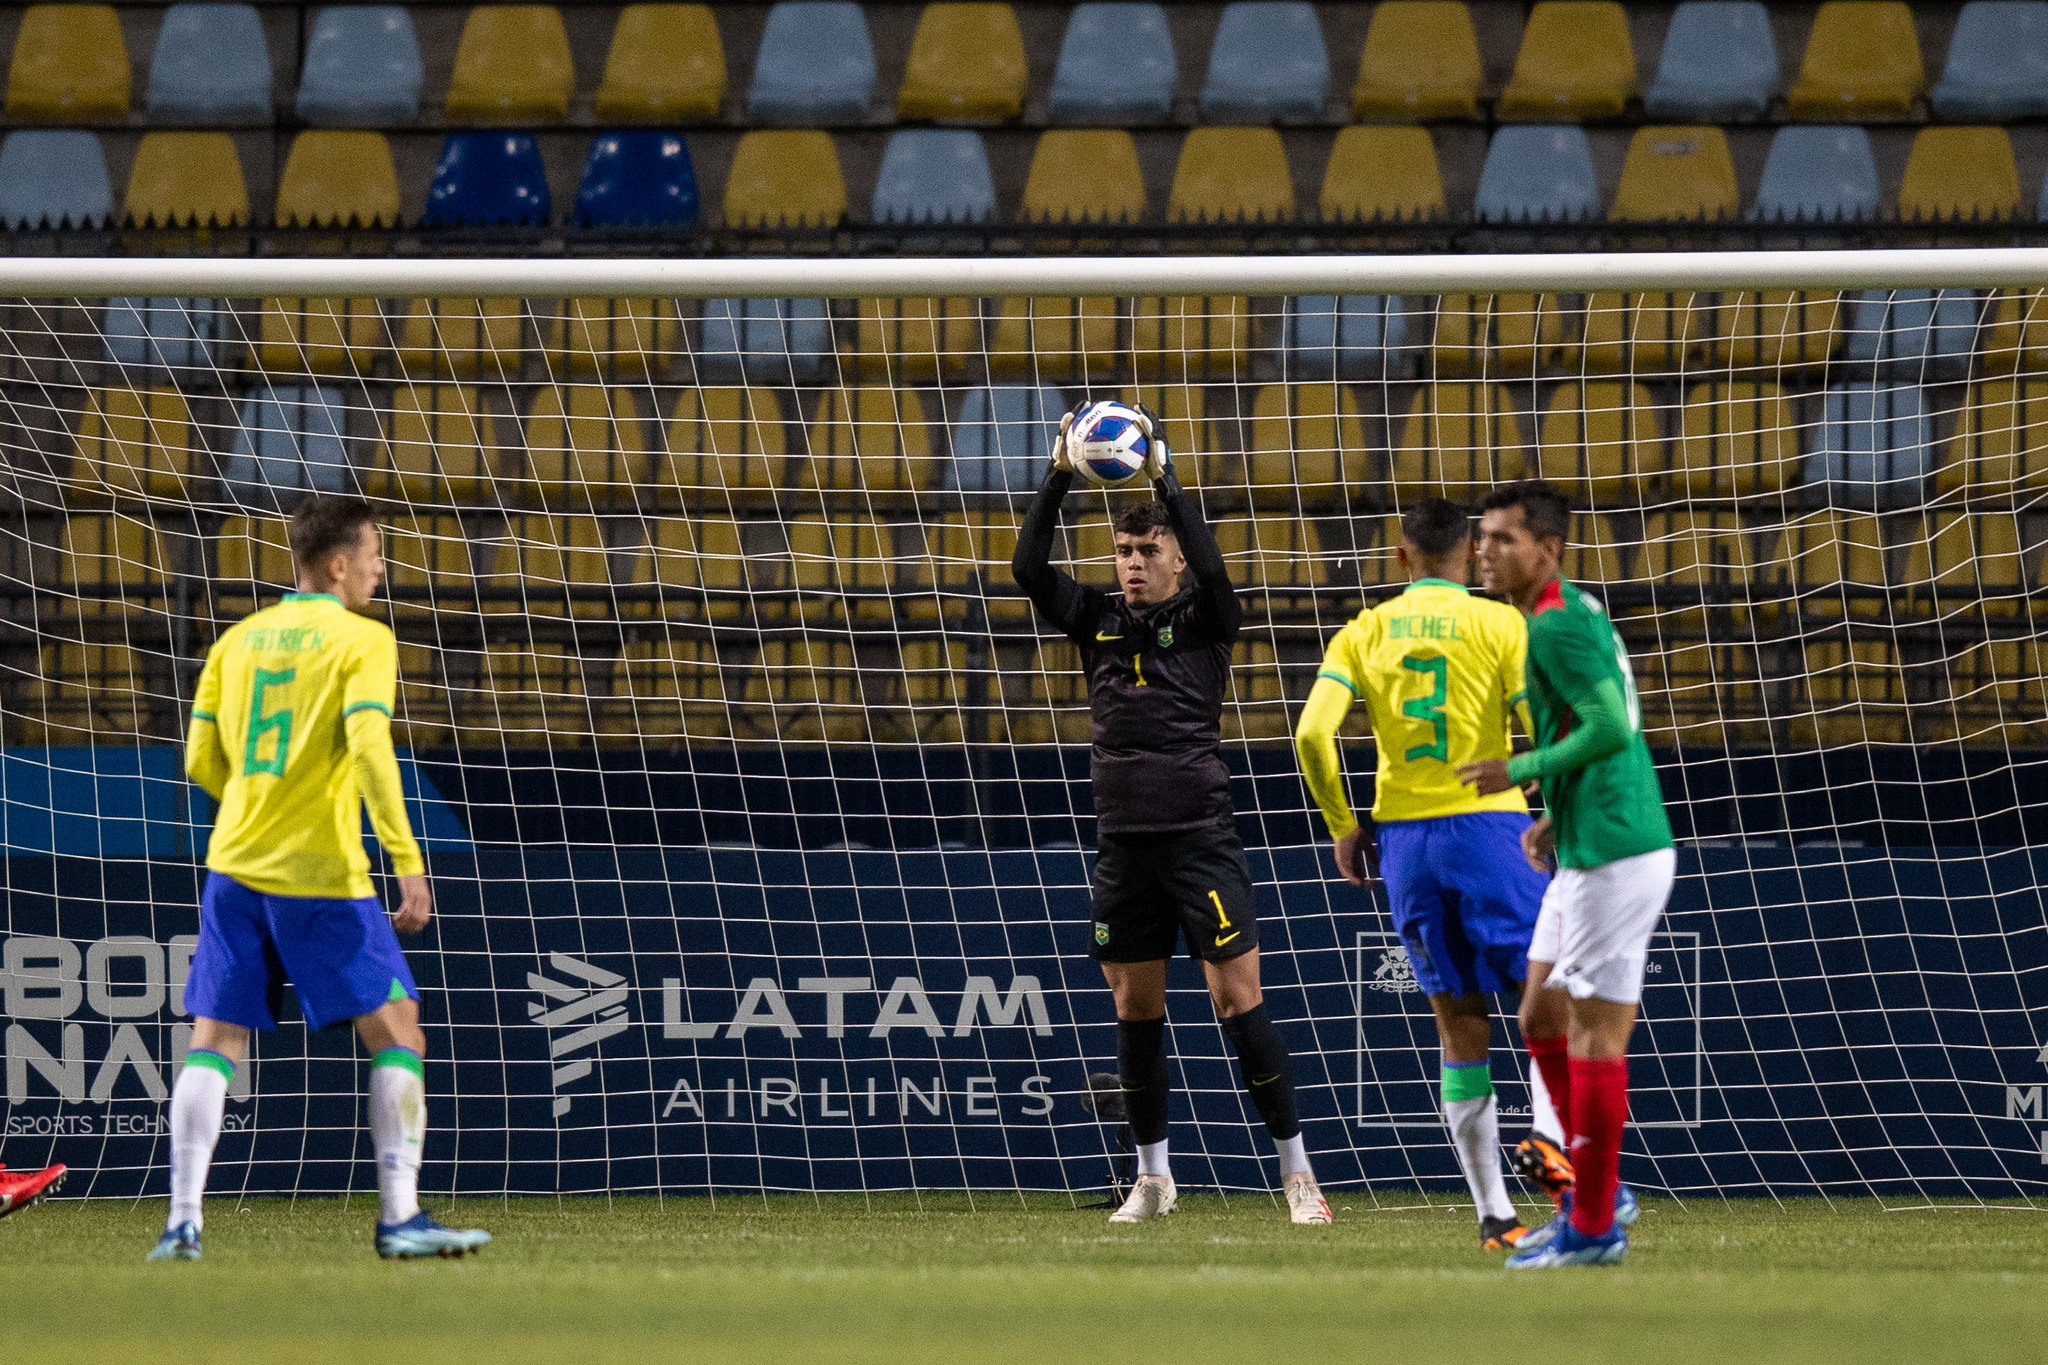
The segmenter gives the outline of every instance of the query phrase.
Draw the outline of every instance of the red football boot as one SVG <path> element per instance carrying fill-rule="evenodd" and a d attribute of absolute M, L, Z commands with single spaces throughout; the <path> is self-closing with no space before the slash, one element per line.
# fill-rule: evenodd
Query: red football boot
<path fill-rule="evenodd" d="M 67 1173 L 67 1166 L 56 1164 L 35 1172 L 12 1172 L 0 1167 L 0 1217 L 33 1204 L 60 1188 Z"/>

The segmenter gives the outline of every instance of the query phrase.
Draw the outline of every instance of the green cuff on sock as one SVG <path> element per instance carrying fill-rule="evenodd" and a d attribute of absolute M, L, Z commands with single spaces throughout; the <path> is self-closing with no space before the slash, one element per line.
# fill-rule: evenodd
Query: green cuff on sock
<path fill-rule="evenodd" d="M 185 1062 L 188 1067 L 196 1066 L 215 1071 L 226 1079 L 232 1081 L 237 1064 L 224 1055 L 209 1049 L 193 1048 L 188 1051 Z"/>
<path fill-rule="evenodd" d="M 373 1057 L 373 1069 L 379 1067 L 395 1067 L 407 1070 L 424 1080 L 423 1062 L 420 1055 L 408 1048 L 400 1047 L 392 1047 L 378 1051 Z"/>
<path fill-rule="evenodd" d="M 1447 1103 L 1486 1098 L 1494 1093 L 1490 1075 L 1490 1064 L 1485 1061 L 1468 1063 L 1443 1063 L 1441 1075 L 1442 1099 Z"/>

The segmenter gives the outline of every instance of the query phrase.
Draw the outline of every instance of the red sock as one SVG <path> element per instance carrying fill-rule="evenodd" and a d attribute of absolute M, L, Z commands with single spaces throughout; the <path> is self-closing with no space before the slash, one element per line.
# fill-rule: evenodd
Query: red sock
<path fill-rule="evenodd" d="M 1526 1048 L 1542 1077 L 1563 1130 L 1561 1135 L 1568 1155 L 1575 1129 L 1571 1104 L 1572 1086 L 1565 1035 L 1548 1037 L 1525 1037 Z"/>
<path fill-rule="evenodd" d="M 1628 1071 L 1626 1057 L 1598 1058 L 1570 1058 L 1573 1140 L 1571 1154 L 1577 1176 L 1571 1223 L 1582 1235 L 1603 1236 L 1611 1226 L 1618 1179 L 1618 1160 L 1627 1114 Z"/>

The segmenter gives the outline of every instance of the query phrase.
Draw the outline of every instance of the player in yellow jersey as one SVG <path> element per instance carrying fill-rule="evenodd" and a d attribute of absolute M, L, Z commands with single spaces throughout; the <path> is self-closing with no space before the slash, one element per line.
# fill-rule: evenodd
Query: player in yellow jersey
<path fill-rule="evenodd" d="M 1375 804 L 1379 862 L 1395 927 L 1436 1017 L 1441 1048 L 1443 1108 L 1460 1164 L 1479 1211 L 1482 1247 L 1509 1249 L 1526 1233 L 1507 1194 L 1501 1166 L 1497 1106 L 1490 1076 L 1491 992 L 1519 991 L 1527 973 L 1527 954 L 1547 880 L 1522 856 L 1521 835 L 1532 823 L 1520 788 L 1482 797 L 1458 778 L 1459 765 L 1510 754 L 1509 719 L 1528 721 L 1522 690 L 1528 626 L 1515 608 L 1471 596 L 1466 586 L 1474 556 L 1467 511 L 1443 498 L 1425 498 L 1404 516 L 1399 560 L 1412 581 L 1403 593 L 1364 611 L 1332 640 L 1299 726 L 1296 743 L 1306 780 L 1333 837 L 1339 873 L 1356 886 L 1368 882 L 1369 836 L 1353 815 L 1339 766 L 1335 735 L 1355 701 L 1366 703 L 1378 753 Z M 1517 1168 L 1557 1191 L 1571 1182 L 1557 1121 L 1538 1078 L 1532 1078 L 1534 1134 L 1517 1152 Z"/>
<path fill-rule="evenodd" d="M 196 691 L 187 743 L 186 773 L 220 804 L 208 851 L 199 936 L 184 997 L 194 1021 L 192 1045 L 172 1096 L 172 1196 L 167 1228 L 149 1260 L 199 1260 L 203 1187 L 222 1125 L 226 1090 L 253 1029 L 273 1028 L 281 986 L 292 982 L 309 1030 L 350 1019 L 373 1056 L 369 1103 L 381 1192 L 375 1247 L 385 1257 L 458 1256 L 488 1243 L 489 1233 L 444 1228 L 418 1208 L 417 1187 L 425 1132 L 424 1047 L 417 988 L 393 932 L 418 933 L 430 919 L 431 899 L 421 854 L 410 828 L 389 728 L 396 694 L 396 644 L 390 628 L 363 616 L 384 576 L 381 539 L 371 506 L 359 499 L 317 498 L 298 508 L 289 530 L 299 589 L 227 630 L 209 652 Z M 365 807 L 400 884 L 401 907 L 388 919 L 375 896 L 360 827 Z"/>

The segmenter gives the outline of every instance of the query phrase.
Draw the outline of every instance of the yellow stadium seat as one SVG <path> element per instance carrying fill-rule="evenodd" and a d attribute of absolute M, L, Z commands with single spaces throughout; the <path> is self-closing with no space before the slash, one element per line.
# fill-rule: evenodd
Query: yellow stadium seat
<path fill-rule="evenodd" d="M 1277 130 L 1270 128 L 1216 128 L 1196 128 L 1186 138 L 1169 196 L 1167 218 L 1174 222 L 1277 222 L 1293 218 L 1295 208 L 1293 186 L 1285 151 Z"/>
<path fill-rule="evenodd" d="M 1710 364 L 1740 370 L 1798 370 L 1824 365 L 1831 359 L 1840 339 L 1841 297 L 1836 291 L 1724 291 L 1711 328 Z"/>
<path fill-rule="evenodd" d="M 1421 385 L 1412 397 L 1392 454 L 1391 481 L 1402 498 L 1434 494 L 1469 503 L 1499 483 L 1522 477 L 1527 457 L 1523 428 L 1508 390 L 1496 384 L 1432 382 Z"/>
<path fill-rule="evenodd" d="M 259 599 L 272 598 L 290 589 L 296 581 L 296 571 L 288 544 L 286 524 L 281 518 L 236 516 L 224 520 L 215 538 L 216 570 L 215 589 L 231 602 L 247 603 L 252 596 Z"/>
<path fill-rule="evenodd" d="M 1023 39 L 1014 9 L 1007 3 L 932 3 L 923 10 L 914 35 L 898 103 L 899 119 L 1005 119 L 1017 117 L 1021 112 L 1028 79 Z"/>
<path fill-rule="evenodd" d="M 1023 697 L 1008 704 L 1005 718 L 1011 743 L 1024 747 L 1057 743 L 1085 743 L 1090 739 L 1091 719 L 1086 682 L 1076 648 L 1066 640 L 1042 643 L 1027 673 Z"/>
<path fill-rule="evenodd" d="M 1031 160 L 1021 206 L 1022 216 L 1028 221 L 1075 222 L 1137 222 L 1144 217 L 1148 203 L 1133 137 L 1125 130 L 1050 130 L 1040 135 Z"/>
<path fill-rule="evenodd" d="M 1814 744 L 1824 748 L 1901 742 L 1907 737 L 1904 676 L 1889 643 L 1881 639 L 1855 638 L 1847 642 L 1832 639 L 1809 642 L 1805 649 L 1806 695 L 1810 713 L 1792 716 L 1787 728 L 1792 745 Z"/>
<path fill-rule="evenodd" d="M 381 306 L 377 299 L 294 298 L 263 301 L 257 351 L 257 363 L 266 370 L 307 372 L 315 374 L 369 374 L 386 346 Z"/>
<path fill-rule="evenodd" d="M 389 227 L 396 224 L 401 209 L 396 169 L 388 139 L 379 132 L 317 130 L 298 133 L 287 158 L 277 194 L 275 219 L 279 225 L 314 227 L 337 226 Z"/>
<path fill-rule="evenodd" d="M 977 605 L 991 621 L 1012 621 L 1027 618 L 1030 608 L 1009 577 L 1009 564 L 1015 548 L 1017 523 L 1014 513 L 1005 510 L 949 514 L 939 521 L 925 524 L 924 552 L 911 561 L 911 580 L 905 607 L 910 620 L 920 622 L 966 618 Z"/>
<path fill-rule="evenodd" d="M 1641 575 L 1656 586 L 1719 589 L 1745 588 L 1755 568 L 1751 536 L 1737 515 L 1725 512 L 1674 512 L 1646 516 Z"/>
<path fill-rule="evenodd" d="M 153 132 L 144 134 L 138 144 L 124 200 L 123 216 L 134 224 L 165 226 L 238 226 L 249 222 L 250 208 L 246 184 L 232 136 L 224 133 L 184 132 Z"/>
<path fill-rule="evenodd" d="M 2037 372 L 2048 370 L 2048 291 L 2007 289 L 1995 292 L 1990 301 L 1987 326 L 1976 356 L 1978 367 L 1985 373 Z"/>
<path fill-rule="evenodd" d="M 561 10 L 551 5 L 479 5 L 469 11 L 458 44 L 445 109 L 450 122 L 554 123 L 566 120 L 574 85 L 574 67 Z"/>
<path fill-rule="evenodd" d="M 1002 300 L 992 331 L 987 360 L 992 378 L 1033 377 L 1056 381 L 1078 380 L 1084 384 L 1112 373 L 1120 362 L 1118 300 L 1111 298 L 1010 298 Z"/>
<path fill-rule="evenodd" d="M 1830 0 L 1819 7 L 1807 42 L 1799 76 L 1788 95 L 1788 111 L 1795 120 L 1834 120 L 1910 114 L 1924 87 L 1924 70 L 1911 10 L 1902 0 Z"/>
<path fill-rule="evenodd" d="M 1351 490 L 1371 483 L 1370 453 L 1365 426 L 1356 398 L 1348 386 L 1339 384 L 1270 384 L 1260 390 L 1254 402 L 1246 474 L 1255 508 L 1279 510 L 1348 506 Z"/>
<path fill-rule="evenodd" d="M 787 470 L 788 446 L 780 402 L 773 390 L 763 388 L 690 387 L 680 391 L 666 427 L 666 450 L 653 491 L 661 505 L 717 511 L 771 504 Z"/>
<path fill-rule="evenodd" d="M 582 657 L 559 644 L 516 642 L 490 645 L 481 653 L 474 688 L 457 694 L 454 718 L 460 742 L 467 748 L 508 750 L 577 747 L 588 743 L 595 730 Z"/>
<path fill-rule="evenodd" d="M 608 616 L 615 604 L 610 592 L 609 552 L 601 522 L 593 516 L 528 515 L 516 519 L 519 572 L 529 613 L 536 615 L 593 618 Z"/>
<path fill-rule="evenodd" d="M 1348 127 L 1340 131 L 1333 145 L 1319 200 L 1323 219 L 1341 222 L 1387 220 L 1411 221 L 1440 218 L 1446 214 L 1445 198 L 1435 146 L 1427 128 Z M 1397 7 L 1434 8 L 1437 0 L 1420 0 L 1409 6 L 1393 0 L 1378 12 Z"/>
<path fill-rule="evenodd" d="M 2038 639 L 2026 638 L 1981 641 L 1961 650 L 1956 657 L 1942 660 L 1942 673 L 1947 695 L 1936 711 L 1935 735 L 1951 736 L 1964 742 L 2004 748 L 2035 748 L 2041 744 L 2048 719 L 2048 698 L 2044 698 L 2043 663 Z"/>
<path fill-rule="evenodd" d="M 757 585 L 766 590 L 770 583 L 765 561 L 758 561 L 747 554 L 743 524 L 726 515 L 650 517 L 647 551 L 634 558 L 632 571 L 624 576 L 625 583 L 659 587 L 664 613 L 671 616 L 726 621 L 747 614 Z"/>
<path fill-rule="evenodd" d="M 402 517 L 386 531 L 385 550 L 388 568 L 388 592 L 397 618 L 423 620 L 438 616 L 444 622 L 475 614 L 477 585 L 469 544 L 460 521 L 454 516 Z"/>
<path fill-rule="evenodd" d="M 380 491 L 384 497 L 413 504 L 448 505 L 480 501 L 489 498 L 497 455 L 503 444 L 498 417 L 485 410 L 475 387 L 451 384 L 421 385 L 400 384 L 393 393 L 386 448 L 386 476 Z"/>
<path fill-rule="evenodd" d="M 938 473 L 922 403 L 916 391 L 879 385 L 830 389 L 819 398 L 809 429 L 809 458 L 800 465 L 800 486 L 828 495 L 842 494 L 852 506 L 867 507 L 877 498 L 896 502 L 930 488 Z"/>
<path fill-rule="evenodd" d="M 1357 119 L 1405 122 L 1476 116 L 1483 71 L 1470 12 L 1463 0 L 1388 0 L 1373 10 L 1351 103 Z"/>
<path fill-rule="evenodd" d="M 1809 514 L 1789 524 L 1783 533 L 1785 545 L 1780 554 L 1791 564 L 1803 614 L 1827 617 L 1849 613 L 1863 618 L 1885 614 L 1885 593 L 1892 587 L 1888 548 L 1882 520 L 1873 514 L 1829 510 Z"/>
<path fill-rule="evenodd" d="M 398 690 L 392 726 L 393 743 L 401 748 L 421 749 L 453 745 L 451 692 L 439 668 L 436 648 L 400 642 L 398 649 Z"/>
<path fill-rule="evenodd" d="M 1900 191 L 1899 212 L 1906 219 L 2005 219 L 2019 216 L 2023 211 L 2018 173 L 2010 137 L 2002 127 L 1940 127 L 1923 129 L 1916 137 L 1909 155 Z"/>
<path fill-rule="evenodd" d="M 665 371 L 681 350 L 681 328 L 669 300 L 641 298 L 566 298 L 550 320 L 544 341 L 547 357 L 559 375 L 641 377 Z"/>
<path fill-rule="evenodd" d="M 1716 319 L 1710 296 L 1687 292 L 1643 294 L 1589 293 L 1584 318 L 1583 366 L 1588 372 L 1640 374 L 1677 371 L 1697 363 Z"/>
<path fill-rule="evenodd" d="M 1638 90 L 1635 60 L 1623 5 L 1606 0 L 1543 0 L 1531 9 L 1511 80 L 1500 96 L 1498 111 L 1503 120 L 1561 122 L 1619 117 Z"/>
<path fill-rule="evenodd" d="M 1971 387 L 1957 415 L 1956 433 L 1937 475 L 1937 490 L 1976 499 L 2007 499 L 2048 489 L 2048 379 L 1986 381 Z"/>
<path fill-rule="evenodd" d="M 1408 580 L 1398 562 L 1397 551 L 1402 541 L 1401 517 L 1393 514 L 1377 516 L 1368 514 L 1351 518 L 1352 543 L 1348 555 L 1360 584 L 1368 589 L 1382 585 L 1405 587 Z"/>
<path fill-rule="evenodd" d="M 1171 380 L 1195 373 L 1234 373 L 1244 365 L 1251 343 L 1248 300 L 1242 297 L 1169 296 L 1136 298 L 1131 322 L 1133 362 L 1141 376 L 1162 376 Z"/>
<path fill-rule="evenodd" d="M 1448 376 L 1528 374 L 1537 369 L 1553 369 L 1564 363 L 1580 313 L 1564 304 L 1558 296 L 1513 293 L 1494 296 L 1465 294 L 1444 295 L 1437 301 L 1430 361 L 1435 374 Z"/>
<path fill-rule="evenodd" d="M 2025 550 L 2018 515 L 2008 512 L 1979 515 L 1956 511 L 1933 511 L 1913 520 L 1916 533 L 1909 545 L 1901 585 L 1932 601 L 1940 617 L 1986 613 L 2010 617 L 2023 606 L 2027 583 Z"/>
<path fill-rule="evenodd" d="M 1611 517 L 1588 513 L 1573 515 L 1562 566 L 1564 578 L 1577 584 L 1601 585 L 1622 582 L 1627 578 L 1622 561 L 1622 546 L 1617 539 Z"/>
<path fill-rule="evenodd" d="M 1667 459 L 1656 405 L 1644 385 L 1608 381 L 1570 381 L 1556 387 L 1540 426 L 1534 474 L 1572 490 L 1575 500 L 1603 509 L 1641 507 L 1666 469 Z"/>
<path fill-rule="evenodd" d="M 520 482 L 519 495 L 529 504 L 571 509 L 633 508 L 649 471 L 641 409 L 632 389 L 594 384 L 542 385 L 533 398 L 526 426 L 527 477 Z"/>
<path fill-rule="evenodd" d="M 66 643 L 43 648 L 36 667 L 24 681 L 19 704 L 24 743 L 57 746 L 80 746 L 124 740 L 131 744 L 151 734 L 157 705 L 150 688 L 137 676 L 143 672 L 137 652 L 124 645 Z"/>
<path fill-rule="evenodd" d="M 1169 450 L 1175 453 L 1207 454 L 1220 448 L 1207 415 L 1207 405 L 1202 386 L 1187 384 L 1124 386 L 1118 395 L 1125 404 L 1145 404 L 1164 425 Z M 1175 471 L 1182 477 L 1184 488 L 1197 489 L 1219 482 L 1212 476 L 1204 481 L 1199 462 L 1191 461 Z"/>
<path fill-rule="evenodd" d="M 672 742 L 701 738 L 726 738 L 732 733 L 732 711 L 727 702 L 715 640 L 695 632 L 666 634 L 662 639 L 628 644 L 613 672 L 613 697 L 599 717 L 599 733 L 621 734 L 646 742 Z"/>
<path fill-rule="evenodd" d="M 833 226 L 846 217 L 848 201 L 838 153 L 829 132 L 800 130 L 755 130 L 743 134 L 736 145 L 724 199 L 724 216 L 728 226 Z"/>
<path fill-rule="evenodd" d="M 1694 500 L 1742 498 L 1775 494 L 1795 480 L 1802 457 L 1799 445 L 1800 429 L 1791 405 L 1778 385 L 1751 383 L 1713 384 L 1696 384 L 1687 392 L 1672 474 L 1675 490 Z"/>
<path fill-rule="evenodd" d="M 1005 736 L 991 731 L 1000 727 L 1001 678 L 991 661 L 977 668 L 970 664 L 966 642 L 955 640 L 907 640 L 901 645 L 901 704 L 908 709 L 908 737 L 927 744 L 956 744 L 964 742 L 1000 742 Z"/>
<path fill-rule="evenodd" d="M 596 117 L 605 124 L 685 123 L 715 120 L 721 112 L 727 87 L 727 67 L 713 11 L 703 4 L 634 4 L 621 10 L 595 101 Z"/>
<path fill-rule="evenodd" d="M 90 123 L 122 120 L 128 113 L 132 70 L 117 14 L 111 5 L 41 4 L 23 10 L 10 66 L 5 108 L 8 119 L 48 123 Z"/>
<path fill-rule="evenodd" d="M 1266 640 L 1239 641 L 1233 648 L 1232 693 L 1223 706 L 1222 737 L 1227 741 L 1261 741 L 1282 740 L 1291 736 L 1292 730 L 1287 708 L 1283 676 L 1274 646 Z"/>
<path fill-rule="evenodd" d="M 955 379 L 964 371 L 970 358 L 982 352 L 978 301 L 970 298 L 934 299 L 862 299 L 857 301 L 858 313 L 854 366 L 864 377 L 889 380 L 899 383 L 932 383 L 942 378 Z"/>
<path fill-rule="evenodd" d="M 1719 128 L 1658 126 L 1639 128 L 1632 137 L 1610 216 L 1615 221 L 1716 221 L 1738 217 L 1741 207 L 1735 172 L 1725 134 Z"/>
<path fill-rule="evenodd" d="M 190 408 L 183 396 L 171 388 L 136 389 L 116 388 L 89 390 L 80 416 L 69 486 L 76 492 L 101 496 L 184 499 L 194 478 L 200 447 L 194 439 Z"/>
<path fill-rule="evenodd" d="M 787 742 L 865 743 L 870 740 L 869 713 L 863 682 L 850 641 L 810 638 L 787 641 L 772 639 L 763 644 L 759 661 L 747 675 L 743 695 L 744 705 L 772 713 L 774 735 Z"/>
<path fill-rule="evenodd" d="M 83 616 L 118 615 L 147 605 L 150 588 L 162 585 L 165 575 L 156 556 L 152 528 L 146 520 L 128 513 L 73 513 L 65 520 L 59 551 L 58 582 L 62 591 L 75 596 L 74 609 Z"/>
<path fill-rule="evenodd" d="M 405 373 L 418 377 L 479 377 L 487 379 L 517 378 L 524 354 L 524 305 L 517 299 L 421 299 L 411 301 L 398 341 L 398 360 Z"/>
<path fill-rule="evenodd" d="M 1251 592 L 1280 593 L 1320 588 L 1328 585 L 1330 564 L 1313 521 L 1293 516 L 1257 516 L 1222 520 L 1216 524 L 1216 534 L 1234 583 Z"/>

